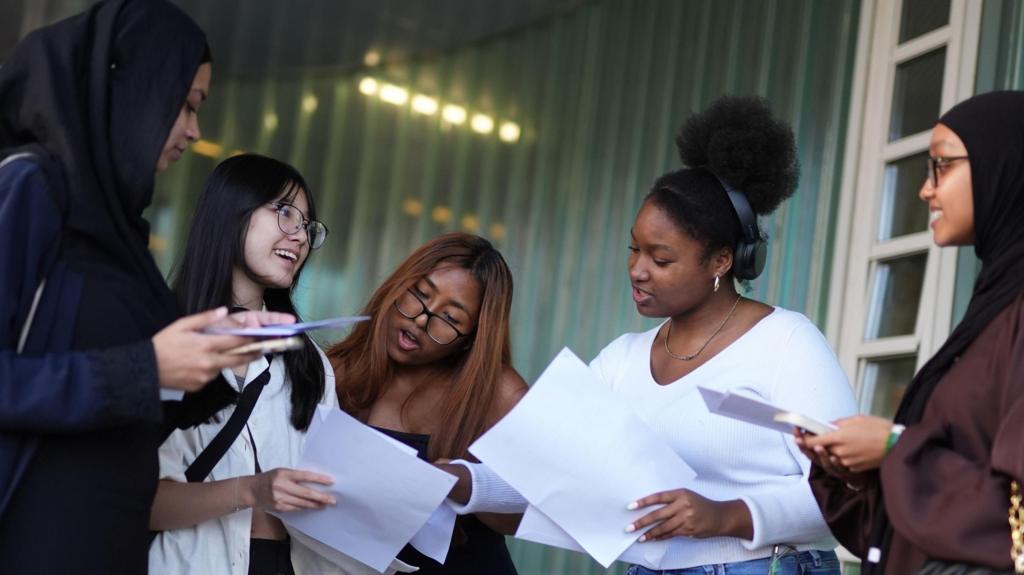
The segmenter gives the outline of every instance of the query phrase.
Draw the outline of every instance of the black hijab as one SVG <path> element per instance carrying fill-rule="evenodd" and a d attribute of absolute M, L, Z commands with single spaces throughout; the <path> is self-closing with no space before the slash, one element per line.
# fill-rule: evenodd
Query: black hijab
<path fill-rule="evenodd" d="M 207 50 L 204 32 L 184 13 L 166 0 L 107 0 L 81 14 L 33 32 L 20 43 L 0 69 L 0 157 L 23 151 L 35 152 L 46 173 L 50 191 L 63 215 L 62 259 L 84 276 L 81 311 L 76 328 L 75 347 L 89 349 L 148 337 L 179 315 L 176 304 L 147 248 L 150 227 L 141 212 L 151 203 L 157 161 Z"/>
<path fill-rule="evenodd" d="M 896 422 L 911 424 L 920 420 L 927 402 L 938 381 L 981 331 L 1024 290 L 1024 91 L 1002 91 L 979 95 L 960 103 L 940 118 L 939 122 L 952 130 L 964 143 L 970 161 L 974 209 L 975 251 L 982 264 L 965 316 L 939 350 L 920 370 L 908 388 L 896 415 Z"/>
<path fill-rule="evenodd" d="M 939 122 L 952 130 L 964 142 L 970 162 L 974 209 L 975 251 L 982 264 L 965 316 L 939 350 L 920 370 L 907 388 L 896 414 L 895 421 L 909 425 L 920 421 L 932 392 L 953 363 L 993 319 L 1024 291 L 1024 91 L 1002 91 L 978 95 L 958 104 L 940 118 Z M 885 513 L 878 513 L 872 532 L 872 543 L 882 541 L 881 548 L 887 550 L 891 541 L 892 531 Z M 868 567 L 864 573 L 881 572 L 884 568 L 884 561 L 877 566 L 878 572 Z"/>

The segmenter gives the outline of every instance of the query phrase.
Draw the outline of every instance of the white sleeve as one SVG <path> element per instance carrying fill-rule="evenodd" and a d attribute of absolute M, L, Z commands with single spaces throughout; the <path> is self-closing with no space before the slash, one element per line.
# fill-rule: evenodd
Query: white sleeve
<path fill-rule="evenodd" d="M 485 464 L 469 462 L 461 459 L 451 461 L 452 464 L 460 464 L 469 470 L 472 480 L 472 488 L 469 500 L 464 504 L 458 504 L 450 499 L 449 503 L 458 514 L 463 515 L 480 512 L 503 513 L 515 514 L 525 512 L 528 502 L 514 489 Z"/>
<path fill-rule="evenodd" d="M 159 479 L 168 479 L 179 482 L 186 482 L 185 472 L 191 460 L 187 456 L 193 451 L 186 440 L 185 435 L 189 430 L 175 429 L 168 437 L 158 450 L 159 464 Z"/>
<path fill-rule="evenodd" d="M 830 422 L 856 413 L 857 407 L 851 387 L 828 343 L 814 325 L 807 321 L 792 331 L 788 340 L 781 350 L 781 357 L 774 378 L 771 401 L 777 405 L 823 422 Z M 750 550 L 777 543 L 797 544 L 818 542 L 828 537 L 830 532 L 822 516 L 807 479 L 810 469 L 810 462 L 797 448 L 791 435 L 785 438 L 789 455 L 799 464 L 802 474 L 786 486 L 763 493 L 741 497 L 751 512 L 754 540 L 742 542 Z"/>

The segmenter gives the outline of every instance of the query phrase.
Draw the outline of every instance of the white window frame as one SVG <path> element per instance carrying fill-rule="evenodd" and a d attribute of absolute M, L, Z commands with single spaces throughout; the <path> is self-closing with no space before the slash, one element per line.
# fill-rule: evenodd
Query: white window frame
<path fill-rule="evenodd" d="M 932 243 L 930 230 L 882 242 L 877 241 L 886 162 L 928 150 L 929 133 L 914 134 L 890 143 L 887 138 L 896 66 L 942 46 L 947 46 L 940 108 L 943 112 L 974 93 L 974 82 L 983 2 L 975 0 L 952 0 L 948 24 L 898 46 L 902 0 L 862 0 L 861 11 L 836 230 L 826 333 L 858 398 L 863 412 L 870 408 L 872 397 L 862 397 L 861 383 L 868 361 L 915 354 L 917 370 L 948 337 L 952 315 L 957 253 L 956 248 L 939 248 Z M 928 253 L 915 329 L 912 335 L 865 340 L 866 323 L 869 319 L 874 271 L 880 260 L 916 253 Z M 837 550 L 842 561 L 856 563 L 857 559 L 843 548 Z"/>
<path fill-rule="evenodd" d="M 949 24 L 897 46 L 902 0 L 865 0 L 862 9 L 844 172 L 838 216 L 836 250 L 834 254 L 827 333 L 852 384 L 858 392 L 867 361 L 916 354 L 918 369 L 948 336 L 952 314 L 957 249 L 935 247 L 930 230 L 879 242 L 877 236 L 886 162 L 928 150 L 929 132 L 916 133 L 890 143 L 887 138 L 896 66 L 943 46 L 947 47 L 940 109 L 944 111 L 972 94 L 982 7 L 976 0 L 952 0 Z M 872 284 L 875 267 L 884 260 L 916 253 L 928 253 L 916 325 L 912 335 L 865 340 L 865 325 L 870 313 Z M 862 406 L 870 405 L 870 398 L 862 398 Z"/>

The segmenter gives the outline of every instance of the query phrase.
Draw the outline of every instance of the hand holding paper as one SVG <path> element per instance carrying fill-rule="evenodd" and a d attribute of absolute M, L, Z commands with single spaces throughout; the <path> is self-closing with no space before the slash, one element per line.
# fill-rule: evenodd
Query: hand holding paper
<path fill-rule="evenodd" d="M 752 517 L 745 503 L 739 500 L 717 501 L 706 498 L 697 493 L 687 489 L 677 489 L 650 495 L 638 501 L 633 508 L 644 509 L 649 513 L 629 526 L 629 530 L 639 530 L 652 525 L 650 530 L 642 535 L 639 541 L 659 541 L 677 537 L 705 538 L 723 536 L 736 537 L 749 540 L 753 537 Z"/>

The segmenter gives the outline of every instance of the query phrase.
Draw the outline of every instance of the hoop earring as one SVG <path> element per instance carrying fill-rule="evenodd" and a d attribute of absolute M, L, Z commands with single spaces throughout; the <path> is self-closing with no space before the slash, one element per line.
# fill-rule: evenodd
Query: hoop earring
<path fill-rule="evenodd" d="M 717 274 L 714 278 L 713 291 L 716 292 L 719 290 L 720 286 L 720 278 Z"/>

